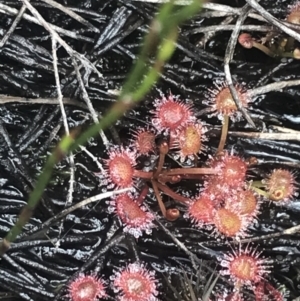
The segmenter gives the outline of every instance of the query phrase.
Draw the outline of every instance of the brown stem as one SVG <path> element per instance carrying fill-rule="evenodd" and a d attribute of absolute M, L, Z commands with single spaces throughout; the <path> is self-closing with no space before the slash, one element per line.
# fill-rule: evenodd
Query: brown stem
<path fill-rule="evenodd" d="M 167 186 L 159 183 L 156 183 L 158 188 L 165 194 L 171 197 L 175 200 L 184 203 L 188 203 L 190 199 L 176 193 L 171 189 Z"/>
<path fill-rule="evenodd" d="M 255 41 L 250 34 L 246 33 L 244 33 L 240 35 L 238 40 L 239 42 L 244 48 L 249 49 L 253 48 L 254 47 L 265 53 L 267 55 L 271 57 L 275 57 L 277 55 L 267 47 L 266 46 Z"/>
<path fill-rule="evenodd" d="M 271 57 L 275 57 L 277 55 L 273 52 L 267 47 L 266 46 L 254 41 L 253 42 L 253 47 L 254 47 L 265 53 L 267 55 Z"/>
<path fill-rule="evenodd" d="M 160 144 L 159 149 L 160 153 L 159 160 L 156 172 L 155 171 L 154 177 L 157 178 L 161 172 L 164 164 L 166 154 L 168 153 L 169 149 L 167 142 L 166 143 L 165 141 Z"/>
<path fill-rule="evenodd" d="M 157 200 L 161 211 L 164 217 L 166 217 L 166 209 L 163 202 L 159 191 L 158 186 L 159 183 L 155 182 L 157 181 L 151 180 L 152 186 Z"/>
<path fill-rule="evenodd" d="M 279 42 L 276 50 L 276 47 L 274 51 L 272 48 L 273 52 L 277 51 L 275 52 L 280 56 L 282 56 L 280 55 L 286 51 L 287 40 L 288 41 L 286 38 L 282 38 L 282 40 L 281 38 Z"/>
<path fill-rule="evenodd" d="M 220 141 L 219 140 L 219 145 L 217 150 L 217 154 L 221 153 L 223 151 L 226 141 L 228 132 L 229 122 L 229 117 L 228 115 L 224 115 L 224 119 L 222 129 Z"/>
<path fill-rule="evenodd" d="M 170 176 L 173 175 L 204 175 L 209 174 L 207 175 L 213 174 L 211 175 L 217 174 L 217 171 L 215 169 L 209 168 L 174 168 L 176 169 L 171 169 L 162 173 L 164 175 Z"/>
<path fill-rule="evenodd" d="M 148 172 L 140 170 L 134 170 L 134 174 L 133 172 L 134 177 L 136 177 L 144 179 L 151 179 L 153 178 L 153 174 L 152 170 L 151 172 Z"/>
<path fill-rule="evenodd" d="M 136 201 L 137 201 L 138 204 L 142 204 L 142 203 L 147 195 L 149 190 L 149 186 L 147 185 L 145 185 L 142 190 L 139 196 Z"/>
<path fill-rule="evenodd" d="M 297 49 L 293 49 L 295 50 L 291 52 L 283 52 L 279 55 L 282 57 L 293 58 L 299 60 L 300 58 L 300 52 L 298 48 L 295 48 Z"/>
<path fill-rule="evenodd" d="M 201 174 L 184 174 L 186 175 L 182 175 L 181 178 L 182 179 L 193 179 L 198 180 L 203 179 L 203 175 Z"/>
<path fill-rule="evenodd" d="M 294 47 L 295 39 L 291 37 L 290 36 L 287 40 L 286 47 L 284 48 L 288 51 L 292 51 L 292 50 Z"/>

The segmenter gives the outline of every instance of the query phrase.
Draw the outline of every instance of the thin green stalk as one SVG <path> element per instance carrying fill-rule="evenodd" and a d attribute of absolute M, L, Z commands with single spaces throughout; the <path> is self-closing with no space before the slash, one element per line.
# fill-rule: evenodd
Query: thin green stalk
<path fill-rule="evenodd" d="M 55 164 L 62 160 L 62 159 L 68 152 L 70 148 L 74 141 L 72 136 L 66 136 L 63 140 L 56 148 L 53 153 L 49 156 L 43 171 L 39 177 L 34 190 L 32 192 L 29 197 L 28 203 L 24 206 L 14 226 L 10 230 L 4 239 L 0 242 L 0 256 L 2 256 L 9 248 L 11 244 L 17 237 L 22 231 L 22 229 L 32 216 L 33 212 L 42 196 L 45 188 L 50 180 L 52 173 Z"/>
<path fill-rule="evenodd" d="M 261 182 L 263 181 L 252 181 L 251 183 L 251 187 L 255 187 L 259 188 L 267 186 L 263 183 Z"/>
<path fill-rule="evenodd" d="M 148 35 L 145 37 L 142 49 L 140 53 L 139 58 L 136 64 L 133 68 L 128 79 L 124 85 L 121 93 L 120 98 L 129 93 L 133 90 L 136 83 L 140 81 L 141 75 L 146 73 L 147 67 L 147 59 L 151 54 L 159 46 L 160 40 L 160 35 L 163 28 L 161 25 L 161 21 L 165 18 L 168 18 L 172 11 L 174 5 L 173 2 L 175 1 L 171 1 L 165 4 L 161 9 L 159 13 L 155 19 L 151 23 Z"/>
<path fill-rule="evenodd" d="M 252 186 L 250 186 L 250 189 L 254 190 L 256 193 L 268 199 L 269 199 L 270 195 L 265 191 L 259 188 Z"/>
<path fill-rule="evenodd" d="M 159 13 L 152 23 L 148 34 L 145 39 L 138 61 L 132 70 L 128 79 L 124 85 L 119 98 L 106 115 L 100 122 L 93 125 L 86 130 L 75 140 L 70 136 L 65 136 L 58 145 L 54 152 L 49 157 L 32 193 L 30 194 L 28 202 L 21 212 L 16 223 L 0 243 L 0 257 L 9 249 L 11 244 L 17 237 L 21 233 L 24 226 L 30 219 L 50 180 L 55 165 L 59 162 L 70 152 L 85 144 L 91 137 L 96 135 L 100 130 L 104 130 L 120 118 L 126 111 L 130 109 L 147 94 L 159 77 L 164 65 L 171 57 L 175 49 L 175 44 L 177 37 L 177 26 L 198 12 L 201 7 L 201 1 L 195 0 L 188 6 L 183 8 L 177 12 L 176 17 L 173 17 L 174 11 L 174 1 L 172 0 L 162 6 Z M 147 68 L 148 57 L 154 53 L 156 60 L 151 68 Z M 142 77 L 144 80 L 136 87 Z"/>

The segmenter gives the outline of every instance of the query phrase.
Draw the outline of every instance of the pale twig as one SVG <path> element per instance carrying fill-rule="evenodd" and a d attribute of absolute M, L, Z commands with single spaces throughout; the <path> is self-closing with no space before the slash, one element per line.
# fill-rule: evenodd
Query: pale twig
<path fill-rule="evenodd" d="M 221 11 L 233 12 L 238 10 L 229 6 L 215 3 L 203 3 L 202 7 L 205 9 L 211 9 Z M 167 0 L 133 0 L 135 1 L 149 3 L 167 3 L 171 1 Z M 175 5 L 190 5 L 192 2 L 192 0 L 175 0 Z"/>
<path fill-rule="evenodd" d="M 52 0 L 41 0 L 44 2 L 60 10 L 74 19 L 81 23 L 87 27 L 91 29 L 95 32 L 99 33 L 100 32 L 98 28 L 97 28 L 92 24 L 73 11 L 62 5 Z"/>
<path fill-rule="evenodd" d="M 224 60 L 224 70 L 226 81 L 231 93 L 233 99 L 236 104 L 236 105 L 243 115 L 249 124 L 255 129 L 255 125 L 250 116 L 247 112 L 243 106 L 235 87 L 234 87 L 232 78 L 230 70 L 230 62 L 232 61 L 235 48 L 240 30 L 240 28 L 247 17 L 249 13 L 250 9 L 249 5 L 245 5 L 241 10 L 241 14 L 237 21 L 235 25 L 235 29 L 232 31 L 230 39 L 226 48 L 226 50 Z"/>
<path fill-rule="evenodd" d="M 52 48 L 53 64 L 55 79 L 57 91 L 57 95 L 58 102 L 60 106 L 62 116 L 65 130 L 66 134 L 69 135 L 69 127 L 68 125 L 66 113 L 64 107 L 63 101 L 63 97 L 60 86 L 60 81 L 58 69 L 57 64 L 57 60 L 56 42 L 55 38 L 52 38 Z"/>
<path fill-rule="evenodd" d="M 198 42 L 196 46 L 199 47 L 205 47 L 206 43 L 211 39 L 217 34 L 217 31 L 215 30 L 211 30 L 213 31 L 206 31 L 204 35 L 199 42 Z M 221 23 L 217 26 L 221 27 L 225 26 L 224 27 L 232 22 L 235 18 L 235 16 L 228 16 L 228 17 L 221 21 Z M 194 34 L 195 32 L 195 30 L 192 30 L 191 33 Z M 198 29 L 197 27 L 196 30 Z M 210 27 L 209 25 L 208 27 Z"/>
<path fill-rule="evenodd" d="M 241 8 L 236 8 L 226 5 L 210 2 L 206 2 L 208 3 L 203 3 L 203 9 L 206 9 L 221 12 L 228 13 L 228 15 L 233 15 L 231 14 L 240 15 L 241 11 Z M 169 0 L 133 0 L 135 1 L 149 3 L 160 3 L 158 4 L 169 2 Z M 258 14 L 254 13 L 250 13 L 248 17 L 262 21 L 267 21 L 263 17 Z M 175 0 L 175 5 L 187 5 L 191 4 L 192 0 L 177 0 L 176 2 Z M 200 16 L 202 13 L 201 11 Z"/>
<path fill-rule="evenodd" d="M 45 98 L 31 99 L 19 97 L 3 95 L 0 95 L 0 104 L 15 103 L 22 103 L 31 105 L 34 104 L 42 104 L 55 105 L 59 104 L 62 109 L 62 105 L 70 105 L 77 106 L 83 109 L 87 109 L 86 105 L 82 103 L 72 99 L 68 98 L 62 98 L 61 91 L 57 93 L 59 93 L 61 97 L 55 98 Z M 85 152 L 97 165 L 98 169 L 104 172 L 104 170 L 101 164 L 96 157 L 91 154 L 84 146 L 79 146 L 81 150 Z M 65 112 L 63 109 L 62 112 L 64 123 L 65 129 L 67 128 Z M 71 176 L 74 174 L 72 171 Z M 73 182 L 71 178 L 70 180 L 72 182 Z M 67 130 L 66 133 L 68 132 Z"/>
<path fill-rule="evenodd" d="M 202 7 L 205 9 L 209 9 L 219 11 L 229 12 L 238 13 L 239 11 L 239 9 L 237 8 L 233 8 L 229 6 L 221 4 L 213 3 L 203 3 Z M 160 3 L 158 4 L 164 3 L 171 2 L 168 0 L 133 0 L 138 2 L 153 3 Z M 192 0 L 175 0 L 174 4 L 177 5 L 190 5 L 192 2 Z"/>
<path fill-rule="evenodd" d="M 63 96 L 61 91 L 59 74 L 57 64 L 57 60 L 56 41 L 54 37 L 52 39 L 52 47 L 53 65 L 56 85 L 57 91 L 57 98 L 59 103 L 63 121 L 65 131 L 66 135 L 70 135 L 69 127 L 68 125 L 66 113 L 64 107 L 63 100 L 62 102 Z M 70 173 L 69 186 L 68 193 L 66 201 L 65 206 L 66 207 L 71 205 L 73 200 L 74 185 L 75 181 L 75 169 L 74 156 L 72 152 L 71 151 L 69 155 Z M 60 226 L 57 244 L 58 247 L 59 241 L 59 237 L 62 231 L 63 227 L 63 221 Z"/>
<path fill-rule="evenodd" d="M 169 237 L 173 240 L 175 244 L 189 256 L 191 260 L 193 268 L 197 271 L 197 267 L 196 262 L 199 263 L 200 261 L 197 256 L 187 249 L 187 247 L 172 234 L 159 220 L 159 219 L 156 215 L 145 202 L 144 205 L 149 211 L 153 212 L 154 216 L 156 221 L 159 225 Z"/>
<path fill-rule="evenodd" d="M 72 58 L 73 65 L 75 70 L 77 79 L 81 90 L 82 92 L 82 96 L 92 116 L 93 121 L 96 123 L 98 123 L 99 122 L 97 113 L 96 112 L 90 100 L 87 92 L 84 85 L 79 69 L 79 67 L 75 59 L 76 58 Z M 108 148 L 109 142 L 103 131 L 101 130 L 99 133 L 105 146 Z"/>
<path fill-rule="evenodd" d="M 213 32 L 222 31 L 230 31 L 235 29 L 235 25 L 227 25 L 223 23 L 219 25 L 206 26 L 197 28 L 196 28 L 190 31 L 194 34 L 199 33 Z M 241 30 L 254 31 L 265 32 L 269 32 L 273 30 L 274 30 L 271 26 L 255 25 L 244 25 L 240 27 Z"/>
<path fill-rule="evenodd" d="M 281 63 L 277 65 L 273 68 L 268 70 L 269 71 L 265 74 L 258 80 L 253 88 L 253 89 L 259 87 L 263 85 L 267 82 L 268 82 L 271 77 L 272 79 L 272 76 L 273 74 L 289 64 L 293 62 L 293 60 L 289 60 L 291 61 L 286 61 Z"/>
<path fill-rule="evenodd" d="M 238 11 L 234 12 L 218 11 L 210 10 L 202 12 L 199 15 L 199 17 L 208 18 L 213 18 L 230 17 L 228 16 L 234 17 L 239 15 L 240 13 L 239 9 L 235 9 Z M 249 13 L 248 17 L 252 18 L 253 19 L 258 20 L 262 22 L 266 22 L 266 20 L 262 17 L 259 15 L 255 13 Z"/>
<path fill-rule="evenodd" d="M 256 139 L 275 140 L 280 140 L 284 141 L 295 140 L 300 140 L 300 133 L 266 133 L 248 132 L 229 132 L 230 135 L 234 136 L 252 138 Z"/>
<path fill-rule="evenodd" d="M 25 104 L 28 105 L 38 104 L 55 105 L 59 105 L 58 99 L 56 98 L 35 98 L 37 99 L 31 98 L 25 98 L 21 97 L 4 95 L 0 94 L 0 104 L 19 103 Z M 80 107 L 82 109 L 83 109 L 87 110 L 87 106 L 85 104 L 75 100 L 68 98 L 63 98 L 62 101 L 64 105 L 68 105 Z"/>
<path fill-rule="evenodd" d="M 46 229 L 60 220 L 72 212 L 91 203 L 104 199 L 113 197 L 115 195 L 127 192 L 131 190 L 131 188 L 126 188 L 122 189 L 113 191 L 110 191 L 93 196 L 73 205 L 73 206 L 70 207 L 63 210 L 53 217 L 52 217 L 46 221 L 42 224 L 37 226 L 25 234 L 27 239 L 29 235 L 35 235 L 41 231 Z"/>
<path fill-rule="evenodd" d="M 0 42 L 0 48 L 2 48 L 5 44 L 9 38 L 10 36 L 14 31 L 21 19 L 23 15 L 26 10 L 26 6 L 23 4 L 14 21 L 7 32 L 4 36 Z"/>
<path fill-rule="evenodd" d="M 239 14 L 241 9 L 237 8 L 234 8 L 230 6 L 216 3 L 210 2 L 206 3 L 203 3 L 203 9 L 207 9 L 217 11 L 218 11 L 236 12 L 236 13 L 238 12 L 239 12 Z"/>
<path fill-rule="evenodd" d="M 202 8 L 214 11 L 223 12 L 227 12 L 229 16 L 230 15 L 234 14 L 238 16 L 242 13 L 241 12 L 242 8 L 236 8 L 229 6 L 211 2 L 209 3 L 204 3 Z M 250 12 L 248 15 L 248 17 L 264 22 L 266 21 L 265 18 L 264 18 L 258 14 Z M 201 11 L 200 16 L 202 13 Z"/>
<path fill-rule="evenodd" d="M 208 2 L 203 4 L 202 6 L 204 10 L 205 9 L 228 13 L 228 15 L 232 14 L 241 15 L 241 12 L 242 8 L 237 8 L 226 5 L 216 3 L 212 2 Z M 258 14 L 250 12 L 248 16 L 255 19 L 265 22 L 266 20 L 270 21 L 269 18 L 272 17 L 275 19 L 271 14 L 269 14 L 270 16 L 266 16 L 265 12 L 266 12 L 262 7 L 257 4 L 257 1 L 253 0 L 248 0 L 250 1 L 246 1 L 256 10 L 261 14 Z M 133 1 L 149 3 L 157 3 L 155 4 L 167 3 L 171 1 L 169 0 L 133 0 Z M 192 0 L 175 0 L 173 4 L 183 6 L 192 4 Z M 284 26 L 291 27 L 298 27 L 296 26 L 298 25 L 285 22 L 281 23 L 286 25 Z"/>
<path fill-rule="evenodd" d="M 278 132 L 287 133 L 296 133 L 300 134 L 300 131 L 299 131 L 292 129 L 279 126 L 275 125 L 271 125 L 270 128 L 274 130 L 277 130 Z"/>
<path fill-rule="evenodd" d="M 280 232 L 273 233 L 265 235 L 254 237 L 247 238 L 240 241 L 238 242 L 241 244 L 247 243 L 255 241 L 266 240 L 275 238 L 287 235 L 293 235 L 300 232 L 300 225 L 298 225 L 287 229 Z"/>
<path fill-rule="evenodd" d="M 133 0 L 135 1 L 149 3 L 166 3 L 171 1 L 165 0 Z M 175 5 L 188 5 L 192 3 L 192 0 L 177 0 L 176 2 L 175 0 Z"/>
<path fill-rule="evenodd" d="M 49 23 L 53 30 L 57 31 L 56 32 L 74 39 L 80 40 L 92 43 L 94 42 L 94 39 L 80 35 L 76 33 L 62 28 L 55 25 Z M 18 15 L 19 11 L 16 9 L 8 6 L 4 4 L 0 3 L 0 12 L 7 15 L 13 16 Z M 25 13 L 23 15 L 23 19 L 32 23 L 43 26 L 42 25 L 35 17 L 34 17 Z"/>
<path fill-rule="evenodd" d="M 94 162 L 95 162 L 99 170 L 101 170 L 102 173 L 106 172 L 105 171 L 102 165 L 99 161 L 92 153 L 87 150 L 85 146 L 79 145 L 79 148 L 87 154 L 93 161 Z"/>
<path fill-rule="evenodd" d="M 21 0 L 35 17 L 36 17 L 46 30 L 51 34 L 52 38 L 55 38 L 58 43 L 63 47 L 72 58 L 76 57 L 78 60 L 82 61 L 82 63 L 90 67 L 98 76 L 98 77 L 102 79 L 103 77 L 102 75 L 92 63 L 83 55 L 79 53 L 70 47 L 57 33 L 45 20 L 34 7 L 30 4 L 28 0 Z"/>
<path fill-rule="evenodd" d="M 282 89 L 294 86 L 299 86 L 300 84 L 300 79 L 295 79 L 297 80 L 293 80 L 276 82 L 263 86 L 250 90 L 248 90 L 247 95 L 249 95 L 249 97 L 253 97 L 259 95 L 268 93 L 274 91 L 282 90 Z"/>

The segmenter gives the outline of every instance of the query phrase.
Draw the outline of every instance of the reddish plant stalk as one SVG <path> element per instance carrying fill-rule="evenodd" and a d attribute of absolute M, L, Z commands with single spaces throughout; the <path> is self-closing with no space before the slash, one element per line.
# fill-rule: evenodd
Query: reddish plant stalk
<path fill-rule="evenodd" d="M 161 197 L 158 187 L 159 182 L 158 184 L 156 181 L 153 180 L 151 181 L 154 192 L 159 205 L 161 211 L 164 217 L 166 218 L 166 209 Z"/>
<path fill-rule="evenodd" d="M 228 115 L 224 115 L 224 119 L 222 129 L 221 135 L 218 148 L 217 150 L 217 154 L 221 153 L 223 151 L 226 141 L 228 132 L 229 122 L 229 117 Z"/>
<path fill-rule="evenodd" d="M 171 169 L 163 172 L 161 173 L 168 176 L 175 175 L 212 175 L 217 174 L 217 171 L 215 169 L 209 168 L 174 168 L 176 169 Z"/>
<path fill-rule="evenodd" d="M 133 173 L 133 176 L 137 178 L 147 179 L 149 180 L 153 178 L 153 173 L 154 175 L 153 171 L 149 172 L 144 171 L 140 170 L 136 170 L 136 168 Z"/>
<path fill-rule="evenodd" d="M 136 201 L 137 201 L 138 204 L 141 204 L 143 202 L 149 191 L 149 187 L 148 185 L 144 185 L 140 194 Z"/>
<path fill-rule="evenodd" d="M 189 202 L 189 198 L 183 197 L 183 196 L 176 193 L 171 189 L 167 186 L 159 183 L 156 183 L 157 187 L 165 194 L 171 197 L 175 200 L 180 202 L 185 203 Z"/>
<path fill-rule="evenodd" d="M 169 148 L 167 142 L 163 142 L 160 144 L 159 151 L 160 151 L 159 160 L 157 167 L 157 169 L 154 175 L 154 177 L 158 177 L 158 176 L 161 172 L 165 161 L 165 157 L 169 150 Z"/>

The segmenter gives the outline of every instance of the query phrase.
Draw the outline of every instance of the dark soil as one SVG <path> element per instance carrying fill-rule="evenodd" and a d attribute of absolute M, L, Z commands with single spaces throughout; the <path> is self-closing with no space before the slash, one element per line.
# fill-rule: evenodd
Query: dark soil
<path fill-rule="evenodd" d="M 138 259 L 144 261 L 149 269 L 156 270 L 160 284 L 160 300 L 180 300 L 166 283 L 171 283 L 179 292 L 181 300 L 194 300 L 185 289 L 186 280 L 183 271 L 193 283 L 198 277 L 199 285 L 194 284 L 197 297 L 202 298 L 204 287 L 213 272 L 220 269 L 216 259 L 231 248 L 228 240 L 216 239 L 207 232 L 197 229 L 183 217 L 184 208 L 177 206 L 182 211 L 182 215 L 176 222 L 169 222 L 162 218 L 158 205 L 152 194 L 146 201 L 157 214 L 164 228 L 158 225 L 150 235 L 144 235 L 137 240 L 123 232 L 119 219 L 109 212 L 106 199 L 71 212 L 62 222 L 51 223 L 47 229 L 38 232 L 30 231 L 64 210 L 69 186 L 70 165 L 65 159 L 55 167 L 52 179 L 37 209 L 22 233 L 0 261 L 0 300 L 63 300 L 67 294 L 66 285 L 80 273 L 97 273 L 108 280 L 114 270 Z M 64 134 L 61 112 L 56 100 L 57 95 L 52 62 L 51 37 L 43 27 L 22 19 L 14 32 L 0 52 L 0 237 L 4 237 L 15 222 L 20 211 L 27 201 L 48 155 Z M 156 4 L 126 0 L 58 0 L 62 5 L 77 8 L 76 12 L 100 30 L 97 34 L 62 12 L 47 5 L 42 1 L 31 1 L 33 5 L 48 22 L 76 34 L 75 39 L 59 33 L 68 45 L 92 61 L 103 75 L 102 81 L 92 72 L 89 76 L 83 67 L 81 71 L 89 97 L 96 111 L 103 115 L 116 99 L 111 91 L 120 89 L 138 54 L 145 33 L 158 8 Z M 175 54 L 165 68 L 162 78 L 140 104 L 105 133 L 111 144 L 129 143 L 130 131 L 150 121 L 148 112 L 153 108 L 153 101 L 161 91 L 166 94 L 170 92 L 192 103 L 196 115 L 208 125 L 208 138 L 206 154 L 200 156 L 200 163 L 216 151 L 220 135 L 221 121 L 201 113 L 207 107 L 203 102 L 208 88 L 213 89 L 215 80 L 224 80 L 224 70 L 223 59 L 231 31 L 219 31 L 206 43 L 205 48 L 197 46 L 204 34 L 193 32 L 196 28 L 219 24 L 225 17 L 206 18 L 200 14 L 185 23 L 181 29 Z M 259 131 L 278 126 L 300 131 L 300 87 L 292 87 L 253 98 L 248 111 L 257 128 L 253 130 L 244 120 L 230 124 L 230 131 Z M 249 170 L 249 177 L 262 179 L 274 168 L 285 168 L 295 172 L 298 181 L 298 169 L 300 165 L 300 141 L 279 141 L 237 137 L 230 134 L 225 148 L 246 158 L 257 157 L 259 164 Z M 299 78 L 300 62 L 293 59 L 271 58 L 255 49 L 247 50 L 237 44 L 233 60 L 230 65 L 233 78 L 248 89 L 279 81 L 284 81 Z M 268 280 L 288 293 L 287 301 L 300 296 L 300 234 L 277 238 L 257 241 L 259 251 L 263 251 L 263 255 L 274 259 L 274 266 Z M 77 127 L 85 128 L 94 123 L 82 97 L 82 92 L 75 76 L 71 58 L 61 46 L 58 50 L 58 65 L 63 96 L 83 105 L 65 105 L 69 129 Z M 258 222 L 248 231 L 251 237 L 278 232 L 299 224 L 300 202 L 296 196 L 287 206 L 279 207 L 265 201 Z M 76 203 L 106 190 L 97 174 L 99 170 L 95 162 L 82 151 L 77 151 L 75 157 L 75 189 L 72 203 Z M 15 18 L 2 11 L 1 5 L 20 10 L 21 2 L 0 0 L 0 38 L 6 33 Z M 290 1 L 260 1 L 261 5 L 278 18 L 284 19 Z M 99 135 L 90 140 L 86 147 L 96 158 L 107 158 L 107 152 Z M 198 272 L 193 269 L 191 259 L 170 237 L 169 232 L 200 260 Z M 215 291 L 231 290 L 230 282 L 220 278 Z M 242 8 L 244 1 L 224 1 L 219 3 Z M 34 99 L 50 99 L 48 104 L 33 104 Z M 191 192 L 195 186 L 181 185 L 176 188 Z M 260 21 L 248 18 L 244 24 L 261 25 Z M 6 95 L 20 97 L 11 103 L 5 103 Z M 266 32 L 254 32 L 253 36 L 258 39 L 265 36 Z M 108 287 L 109 298 L 114 301 L 115 295 L 112 288 Z M 175 202 L 165 197 L 167 207 L 173 206 Z M 274 41 L 285 35 L 278 32 Z M 253 299 L 252 293 L 248 292 L 249 299 Z M 231 24 L 236 22 L 235 16 Z"/>

